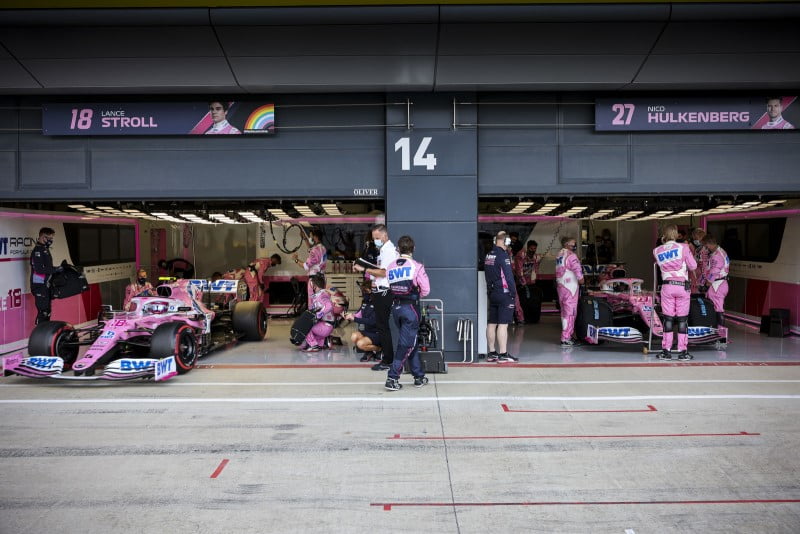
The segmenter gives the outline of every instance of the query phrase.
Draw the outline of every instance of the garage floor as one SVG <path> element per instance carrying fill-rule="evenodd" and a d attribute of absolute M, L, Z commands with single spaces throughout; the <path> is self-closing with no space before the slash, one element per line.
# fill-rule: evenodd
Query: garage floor
<path fill-rule="evenodd" d="M 268 340 L 212 355 L 196 370 L 165 383 L 41 382 L 15 377 L 0 379 L 0 404 L 4 413 L 0 449 L 0 532 L 165 533 L 275 532 L 372 533 L 377 531 L 427 533 L 541 532 L 546 533 L 797 533 L 800 524 L 800 347 L 796 338 L 774 339 L 740 327 L 726 353 L 699 349 L 692 364 L 657 362 L 630 347 L 579 347 L 564 353 L 557 345 L 558 318 L 546 317 L 542 324 L 515 328 L 511 345 L 523 364 L 452 366 L 448 375 L 430 375 L 430 385 L 415 390 L 405 374 L 403 391 L 387 392 L 382 386 L 386 374 L 372 372 L 346 349 L 307 357 L 288 345 L 288 321 L 272 321 Z M 739 364 L 707 365 L 721 360 Z"/>
<path fill-rule="evenodd" d="M 511 354 L 519 357 L 521 364 L 588 363 L 638 363 L 649 362 L 660 365 L 654 354 L 643 355 L 640 345 L 606 344 L 594 346 L 581 346 L 563 350 L 560 345 L 560 320 L 557 314 L 546 314 L 539 324 L 515 326 L 509 327 L 509 350 Z M 346 342 L 344 346 L 307 355 L 288 343 L 291 319 L 271 319 L 266 340 L 260 344 L 242 343 L 231 349 L 212 354 L 200 361 L 200 365 L 249 364 L 293 364 L 297 365 L 332 364 L 358 364 L 360 355 L 352 353 L 349 342 L 352 325 L 334 332 Z M 730 322 L 731 340 L 726 349 L 721 351 L 715 350 L 714 345 L 690 347 L 690 351 L 695 357 L 694 363 L 725 362 L 739 362 L 800 361 L 800 337 L 770 338 L 753 327 L 741 325 Z M 452 353 L 448 358 L 461 360 L 460 354 Z M 660 351 L 660 341 L 655 341 L 653 346 Z M 461 350 L 460 346 L 447 349 Z M 476 346 L 476 361 L 479 361 Z"/>

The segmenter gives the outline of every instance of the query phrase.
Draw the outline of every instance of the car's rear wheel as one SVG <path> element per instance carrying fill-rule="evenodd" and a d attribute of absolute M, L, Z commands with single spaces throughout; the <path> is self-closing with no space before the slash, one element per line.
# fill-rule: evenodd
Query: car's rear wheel
<path fill-rule="evenodd" d="M 61 321 L 46 321 L 37 325 L 32 332 L 29 339 L 28 352 L 31 356 L 57 356 L 64 360 L 65 369 L 72 365 L 76 359 L 79 352 L 78 335 L 71 324 Z"/>
<path fill-rule="evenodd" d="M 178 374 L 188 373 L 195 365 L 198 355 L 197 341 L 192 327 L 184 323 L 178 322 L 170 322 L 158 326 L 151 337 L 150 348 L 150 357 L 160 359 L 175 355 L 176 366 Z"/>
<path fill-rule="evenodd" d="M 248 341 L 259 341 L 263 340 L 267 332 L 268 316 L 266 310 L 261 302 L 255 301 L 248 301 L 246 302 L 237 302 L 234 308 L 232 316 L 232 324 L 235 332 L 240 332 L 244 334 L 244 339 Z"/>

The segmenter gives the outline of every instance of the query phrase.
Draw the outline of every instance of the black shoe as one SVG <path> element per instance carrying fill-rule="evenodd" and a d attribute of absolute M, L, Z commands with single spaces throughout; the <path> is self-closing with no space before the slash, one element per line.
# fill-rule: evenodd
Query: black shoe
<path fill-rule="evenodd" d="M 496 351 L 492 351 L 487 354 L 486 361 L 489 362 L 497 362 L 498 360 L 498 354 Z"/>
<path fill-rule="evenodd" d="M 678 360 L 683 361 L 688 361 L 693 359 L 692 355 L 687 352 L 689 351 L 683 350 L 685 351 L 680 351 L 677 357 Z"/>
<path fill-rule="evenodd" d="M 396 391 L 401 390 L 403 386 L 401 385 L 397 379 L 387 378 L 386 382 L 385 383 L 385 389 L 392 391 Z"/>
<path fill-rule="evenodd" d="M 390 369 L 390 365 L 385 364 L 382 362 L 380 362 L 371 367 L 371 370 L 376 371 L 386 371 Z"/>
<path fill-rule="evenodd" d="M 371 358 L 371 353 L 367 353 L 369 352 L 365 353 L 364 353 L 360 359 L 360 362 L 366 362 L 370 360 Z"/>
<path fill-rule="evenodd" d="M 658 352 L 657 358 L 660 360 L 671 360 L 672 356 L 670 351 L 666 349 L 662 349 L 662 350 L 659 354 Z"/>
<path fill-rule="evenodd" d="M 429 381 L 427 377 L 423 376 L 421 377 L 415 377 L 414 380 L 414 387 L 419 388 L 420 388 L 428 384 Z"/>
<path fill-rule="evenodd" d="M 498 354 L 497 361 L 497 363 L 512 363 L 517 362 L 520 360 L 517 358 L 512 356 L 506 352 L 502 354 Z"/>

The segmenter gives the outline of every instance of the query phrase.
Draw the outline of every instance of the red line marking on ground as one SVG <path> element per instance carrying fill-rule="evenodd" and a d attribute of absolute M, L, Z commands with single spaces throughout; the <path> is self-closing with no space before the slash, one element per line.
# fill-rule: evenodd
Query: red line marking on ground
<path fill-rule="evenodd" d="M 658 411 L 653 405 L 647 405 L 647 409 L 608 410 L 525 410 L 509 409 L 506 404 L 500 404 L 504 412 L 513 413 L 648 413 Z"/>
<path fill-rule="evenodd" d="M 729 500 L 718 499 L 714 500 L 675 500 L 653 501 L 554 501 L 528 502 L 437 502 L 427 503 L 419 502 L 369 503 L 374 507 L 382 507 L 384 511 L 391 511 L 393 507 L 463 507 L 474 506 L 478 507 L 495 506 L 596 506 L 619 505 L 673 505 L 677 504 L 686 505 L 733 504 L 762 504 L 785 503 L 800 503 L 800 499 L 747 499 Z"/>
<path fill-rule="evenodd" d="M 215 471 L 211 474 L 210 478 L 214 479 L 218 477 L 229 462 L 229 460 L 227 459 L 223 459 Z"/>
<path fill-rule="evenodd" d="M 590 439 L 613 438 L 660 438 L 683 437 L 714 437 L 737 436 L 760 436 L 760 433 L 752 433 L 743 431 L 734 433 L 698 433 L 676 434 L 638 434 L 616 435 L 529 435 L 525 436 L 521 435 L 501 436 L 403 436 L 396 434 L 385 439 L 402 440 L 483 440 L 506 439 Z"/>
<path fill-rule="evenodd" d="M 543 363 L 539 364 L 511 363 L 498 364 L 490 363 L 474 363 L 448 362 L 448 367 L 473 367 L 477 366 L 499 368 L 615 368 L 662 367 L 726 367 L 735 366 L 742 367 L 765 366 L 800 366 L 800 361 L 786 362 L 679 362 L 673 363 L 659 362 L 647 363 L 643 362 L 631 363 Z M 329 368 L 369 368 L 371 364 L 352 363 L 328 364 L 307 363 L 305 364 L 197 364 L 194 369 L 312 369 Z"/>

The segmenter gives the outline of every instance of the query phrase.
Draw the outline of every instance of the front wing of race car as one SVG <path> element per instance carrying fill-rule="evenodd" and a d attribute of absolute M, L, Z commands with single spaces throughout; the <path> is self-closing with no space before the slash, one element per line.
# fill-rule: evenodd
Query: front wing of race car
<path fill-rule="evenodd" d="M 2 358 L 2 376 L 18 375 L 33 378 L 44 378 L 70 380 L 108 380 L 113 381 L 137 379 L 153 379 L 157 381 L 163 381 L 177 375 L 177 369 L 174 356 L 161 359 L 127 358 L 118 359 L 108 363 L 103 370 L 102 374 L 86 376 L 63 375 L 64 362 L 62 358 L 54 356 L 24 356 L 19 352 Z"/>
<path fill-rule="evenodd" d="M 590 344 L 598 344 L 599 340 L 603 340 L 620 343 L 637 343 L 642 342 L 644 337 L 642 333 L 635 328 L 625 326 L 597 327 L 593 325 L 588 325 L 585 340 Z M 688 342 L 692 345 L 698 345 L 719 341 L 726 342 L 728 335 L 728 331 L 726 327 L 700 327 L 688 326 Z M 661 336 L 653 336 L 660 339 Z"/>

